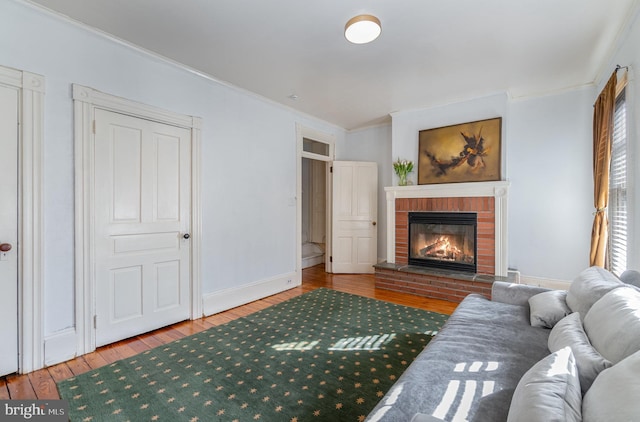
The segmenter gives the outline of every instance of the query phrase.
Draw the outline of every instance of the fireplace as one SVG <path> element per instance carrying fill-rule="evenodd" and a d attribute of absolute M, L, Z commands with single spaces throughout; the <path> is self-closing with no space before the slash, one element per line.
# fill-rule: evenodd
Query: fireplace
<path fill-rule="evenodd" d="M 408 264 L 413 265 L 473 273 L 477 271 L 477 213 L 449 212 L 410 212 L 408 218 L 409 249 Z"/>
<path fill-rule="evenodd" d="M 494 182 L 460 183 L 385 187 L 387 202 L 387 261 L 380 263 L 375 266 L 377 288 L 403 292 L 456 302 L 460 302 L 470 293 L 481 294 L 490 299 L 492 283 L 497 280 L 510 281 L 507 275 L 507 212 L 509 181 L 496 181 Z M 417 264 L 409 265 L 409 216 L 413 213 L 435 213 L 472 214 L 476 216 L 475 257 L 476 268 L 475 273 L 425 267 Z"/>

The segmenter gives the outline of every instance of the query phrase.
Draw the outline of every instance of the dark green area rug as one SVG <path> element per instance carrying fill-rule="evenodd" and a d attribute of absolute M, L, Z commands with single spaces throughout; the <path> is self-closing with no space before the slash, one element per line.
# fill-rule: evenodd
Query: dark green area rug
<path fill-rule="evenodd" d="M 444 315 L 326 289 L 319 289 L 247 316 L 58 383 L 61 398 L 69 400 L 71 421 L 263 421 L 362 421 L 448 318 Z"/>

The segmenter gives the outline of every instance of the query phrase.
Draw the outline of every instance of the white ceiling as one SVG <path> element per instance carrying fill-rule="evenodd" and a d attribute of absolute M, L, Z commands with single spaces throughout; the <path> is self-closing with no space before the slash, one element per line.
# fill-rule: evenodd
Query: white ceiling
<path fill-rule="evenodd" d="M 347 129 L 353 129 L 387 121 L 391 112 L 432 106 L 504 91 L 515 97 L 543 94 L 593 83 L 599 76 L 612 54 L 616 40 L 640 0 L 272 0 L 31 0 L 31 1 L 206 74 Z M 351 17 L 364 13 L 376 15 L 382 23 L 382 35 L 370 45 L 352 45 L 343 38 L 344 25 Z M 297 94 L 297 101 L 288 97 Z"/>

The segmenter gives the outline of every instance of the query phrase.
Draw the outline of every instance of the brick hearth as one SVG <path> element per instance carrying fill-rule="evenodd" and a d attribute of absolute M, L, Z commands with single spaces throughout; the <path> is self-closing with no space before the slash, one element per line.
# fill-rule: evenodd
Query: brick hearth
<path fill-rule="evenodd" d="M 487 275 L 456 273 L 413 266 L 401 266 L 394 264 L 384 263 L 375 266 L 375 287 L 383 289 L 411 293 L 416 295 L 441 299 L 453 302 L 459 302 L 470 293 L 476 293 L 491 298 L 491 288 L 494 280 L 502 280 L 502 277 Z"/>

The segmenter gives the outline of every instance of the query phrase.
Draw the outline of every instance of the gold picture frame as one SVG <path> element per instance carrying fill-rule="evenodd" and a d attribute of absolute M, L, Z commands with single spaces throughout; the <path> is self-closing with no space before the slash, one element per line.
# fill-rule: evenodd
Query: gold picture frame
<path fill-rule="evenodd" d="M 501 181 L 501 139 L 502 117 L 489 119 L 424 130 L 419 131 L 418 185 L 429 184 L 492 181 Z"/>

